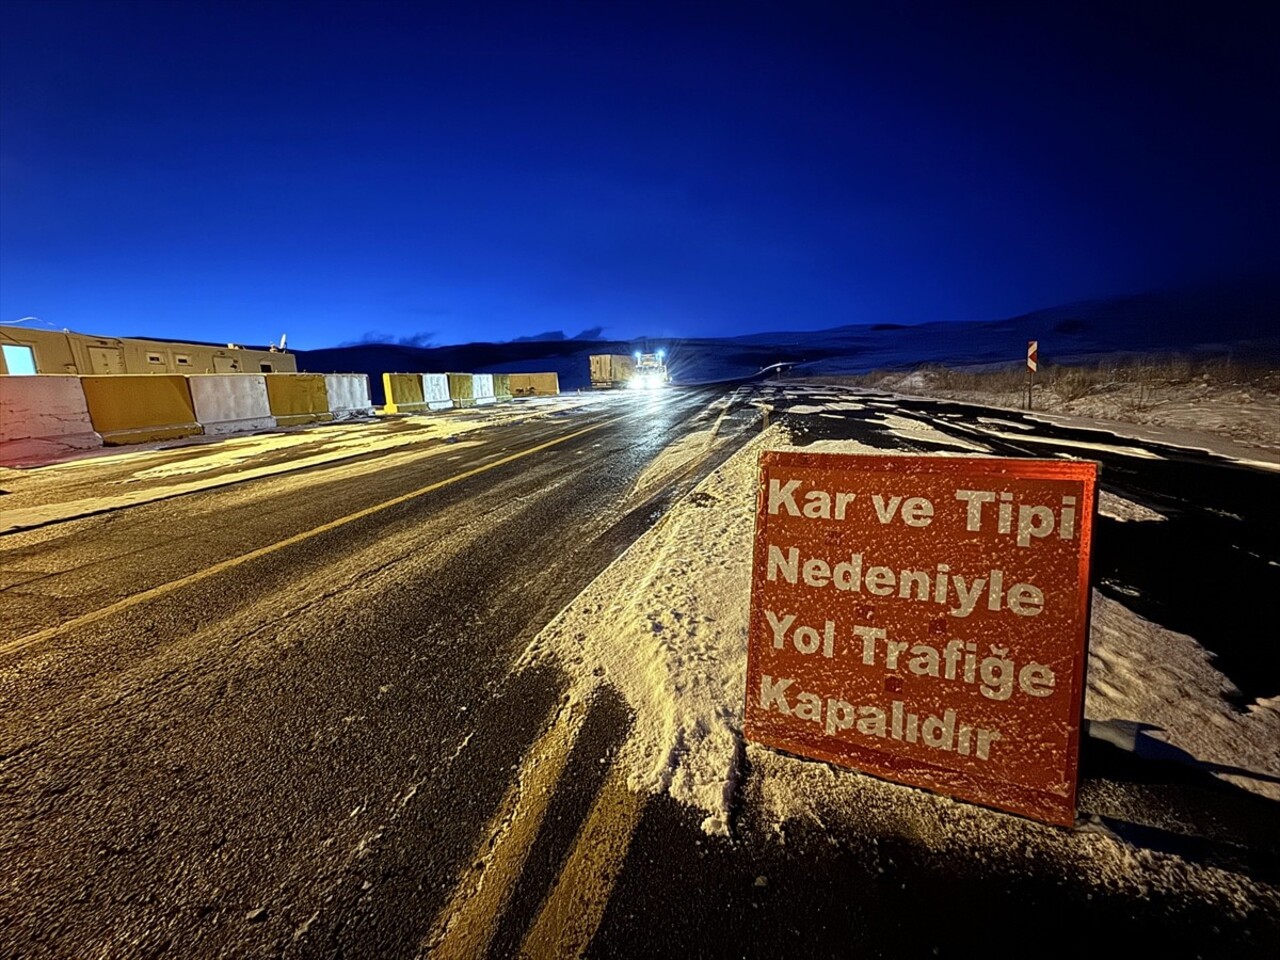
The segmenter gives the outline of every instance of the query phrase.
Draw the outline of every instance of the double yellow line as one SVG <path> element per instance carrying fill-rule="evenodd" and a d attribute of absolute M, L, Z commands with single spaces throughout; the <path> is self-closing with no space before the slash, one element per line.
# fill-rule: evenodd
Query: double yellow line
<path fill-rule="evenodd" d="M 566 442 L 625 418 L 615 417 L 503 457 L 350 514 L 244 554 L 217 563 L 188 575 L 131 595 L 113 603 L 59 624 L 18 638 L 0 642 L 0 655 L 6 655 L 38 645 L 52 638 L 98 622 L 136 606 L 195 583 L 211 578 L 236 567 L 287 548 L 322 534 L 363 519 L 450 485 Z"/>
<path fill-rule="evenodd" d="M 580 732 L 588 707 L 580 704 L 563 708 L 553 723 L 526 755 L 519 774 L 489 825 L 484 846 L 477 856 L 483 866 L 464 875 L 423 946 L 430 955 L 448 958 L 480 957 L 485 954 L 525 864 Z M 644 797 L 627 788 L 623 763 L 615 761 L 574 841 L 574 845 L 522 943 L 519 955 L 537 960 L 581 955 L 594 937 L 644 806 Z M 473 468 L 125 598 L 52 627 L 0 643 L 0 655 L 11 654 L 100 621 L 164 595 L 448 486 L 564 443 L 633 416 L 627 415 L 611 418 Z"/>
<path fill-rule="evenodd" d="M 449 901 L 440 914 L 418 953 L 445 960 L 473 960 L 486 955 L 512 896 L 583 725 L 589 707 L 578 701 L 562 709 L 552 724 L 527 753 L 516 778 L 488 826 L 474 865 L 469 860 Z M 518 956 L 532 960 L 559 960 L 584 954 L 600 923 L 644 806 L 644 796 L 630 790 L 625 781 L 624 764 L 616 760 L 611 768 L 553 886 L 524 937 Z"/>

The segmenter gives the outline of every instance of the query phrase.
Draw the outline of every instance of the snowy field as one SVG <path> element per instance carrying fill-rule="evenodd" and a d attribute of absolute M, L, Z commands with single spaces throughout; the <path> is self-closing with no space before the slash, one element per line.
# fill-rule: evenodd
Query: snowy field
<path fill-rule="evenodd" d="M 1244 381 L 1206 375 L 1155 384 L 1132 381 L 1108 384 L 1106 389 L 1077 396 L 1041 384 L 1034 392 L 1035 410 L 1083 422 L 1087 420 L 1145 425 L 1157 429 L 1161 437 L 1177 444 L 1179 437 L 1191 433 L 1224 438 L 1241 445 L 1280 453 L 1280 373 L 1273 371 L 1270 376 Z M 1009 409 L 1022 409 L 1024 398 L 1019 388 L 1009 389 L 998 384 L 1010 377 L 992 377 L 992 386 L 969 389 L 948 388 L 945 377 L 936 371 L 922 370 L 856 378 L 856 382 L 901 395 L 944 398 Z M 840 382 L 839 376 L 826 379 Z"/>
<path fill-rule="evenodd" d="M 768 429 L 708 477 L 547 626 L 525 654 L 525 663 L 555 662 L 580 681 L 575 695 L 586 700 L 600 682 L 620 690 L 635 712 L 635 729 L 624 751 L 633 790 L 666 794 L 701 811 L 705 833 L 731 836 L 750 799 L 782 839 L 792 821 L 818 822 L 836 831 L 849 824 L 886 835 L 907 835 L 933 849 L 985 860 L 1013 855 L 1055 862 L 1089 883 L 1113 889 L 1180 891 L 1220 903 L 1224 909 L 1280 908 L 1280 892 L 1243 876 L 1130 845 L 1101 827 L 1062 831 L 811 761 L 800 760 L 743 741 L 742 727 L 757 458 L 763 450 L 784 450 L 795 446 L 785 421 Z M 1229 700 L 1235 689 L 1195 638 L 1164 629 L 1095 591 L 1086 708 L 1094 736 L 1139 755 L 1180 757 L 1247 791 L 1280 801 L 1280 698 L 1262 699 L 1240 710 Z M 926 438 L 964 456 L 986 452 L 981 442 L 967 443 L 901 417 L 890 426 L 904 437 Z M 1107 493 L 1100 506 L 1102 514 L 1133 525 L 1165 522 L 1159 512 Z M 884 452 L 852 441 L 817 441 L 805 450 L 856 453 Z M 1082 812 L 1112 816 L 1107 795 L 1083 790 Z M 822 416 L 834 398 L 817 398 L 807 406 L 802 399 L 796 411 Z M 992 422 L 993 432 L 1025 430 L 1025 426 Z"/>

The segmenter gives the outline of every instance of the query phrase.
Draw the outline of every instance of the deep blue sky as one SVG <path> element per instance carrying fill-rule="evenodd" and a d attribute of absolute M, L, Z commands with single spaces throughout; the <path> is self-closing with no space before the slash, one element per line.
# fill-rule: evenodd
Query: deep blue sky
<path fill-rule="evenodd" d="M 754 3 L 382 3 L 0 1 L 0 323 L 30 314 L 84 332 L 262 343 L 287 331 L 293 348 L 329 346 L 374 332 L 444 343 L 603 327 L 607 336 L 697 336 L 868 323 L 1002 317 L 1075 299 L 1142 291 L 1276 264 L 1280 245 L 1280 166 L 1275 4 L 962 4 Z"/>

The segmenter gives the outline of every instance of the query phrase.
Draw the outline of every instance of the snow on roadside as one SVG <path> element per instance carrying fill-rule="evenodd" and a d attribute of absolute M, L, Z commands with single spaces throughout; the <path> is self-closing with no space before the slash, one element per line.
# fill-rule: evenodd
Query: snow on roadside
<path fill-rule="evenodd" d="M 1241 713 L 1226 699 L 1239 693 L 1232 683 L 1212 666 L 1211 655 L 1191 637 L 1165 629 L 1132 613 L 1119 602 L 1093 592 L 1092 624 L 1085 711 L 1097 735 L 1137 753 L 1174 759 L 1184 755 L 1236 785 L 1274 800 L 1280 800 L 1280 697 L 1256 701 Z M 1124 742 L 1118 742 L 1116 734 L 1123 732 Z M 1149 728 L 1139 735 L 1138 727 Z"/>
<path fill-rule="evenodd" d="M 630 766 L 629 784 L 636 790 L 663 792 L 706 811 L 705 830 L 725 833 L 740 767 L 742 706 L 746 666 L 746 599 L 750 582 L 750 535 L 754 511 L 753 486 L 756 454 L 781 433 L 777 426 L 749 443 L 698 485 L 697 489 L 640 538 L 541 632 L 524 656 L 527 664 L 547 658 L 572 666 L 571 675 L 585 679 L 574 695 L 586 699 L 600 674 L 622 693 L 636 713 L 635 728 L 623 755 Z"/>
<path fill-rule="evenodd" d="M 1098 514 L 1122 522 L 1155 522 L 1167 520 L 1165 515 L 1149 508 L 1104 490 L 1099 492 Z"/>
<path fill-rule="evenodd" d="M 1050 420 L 1058 419 L 1110 430 L 1127 425 L 1174 437 L 1180 434 L 1211 438 L 1271 453 L 1280 450 L 1280 396 L 1271 387 L 1214 381 L 1205 378 L 1176 383 L 1143 384 L 1137 381 L 1114 385 L 1119 388 L 1064 401 L 1050 388 L 1037 391 L 1038 414 Z M 879 380 L 878 389 L 924 398 L 938 398 L 1021 411 L 1024 399 L 1022 391 L 995 388 L 960 390 L 941 388 L 932 373 L 918 371 L 907 374 L 890 374 Z M 819 390 L 823 385 L 820 380 L 808 385 Z M 1202 440 L 1194 440 L 1190 445 L 1200 447 Z M 1173 445 L 1187 445 L 1173 439 Z"/>
<path fill-rule="evenodd" d="M 1227 906 L 1254 898 L 1254 881 L 1119 844 L 1113 838 L 1036 829 L 1022 820 L 743 743 L 742 725 L 757 456 L 763 450 L 791 447 L 785 428 L 776 425 L 731 457 L 623 554 L 541 632 L 524 655 L 524 665 L 550 659 L 565 664 L 580 686 L 571 695 L 585 700 L 597 683 L 609 682 L 623 694 L 635 713 L 635 726 L 622 756 L 633 790 L 667 794 L 702 811 L 706 834 L 728 834 L 744 758 L 749 755 L 765 816 L 781 832 L 790 820 L 858 819 L 872 831 L 905 832 L 933 849 L 984 851 L 1021 844 L 1059 858 L 1069 856 L 1098 883 L 1180 889 L 1190 885 Z M 1204 762 L 1251 770 L 1265 778 L 1280 775 L 1280 703 L 1258 703 L 1242 715 L 1224 699 L 1233 689 L 1194 639 L 1162 629 L 1096 593 L 1086 713 L 1105 729 L 1117 721 L 1149 725 L 1166 744 Z M 882 452 L 854 441 L 820 441 L 805 450 L 873 454 Z M 1274 782 L 1215 769 L 1239 786 L 1276 797 Z M 1107 507 L 1132 519 L 1150 520 L 1142 506 L 1115 498 Z"/>
<path fill-rule="evenodd" d="M 738 451 L 620 557 L 542 631 L 525 654 L 526 664 L 548 657 L 573 666 L 570 675 L 586 678 L 576 695 L 585 698 L 600 676 L 618 688 L 636 712 L 635 728 L 626 752 L 631 766 L 630 784 L 636 789 L 664 793 L 704 810 L 707 833 L 727 833 L 743 747 L 741 734 L 757 457 L 762 450 L 790 448 L 789 433 L 777 424 Z M 884 451 L 853 441 L 819 441 L 806 450 L 880 454 Z M 904 425 L 934 438 L 929 427 L 905 420 Z"/>

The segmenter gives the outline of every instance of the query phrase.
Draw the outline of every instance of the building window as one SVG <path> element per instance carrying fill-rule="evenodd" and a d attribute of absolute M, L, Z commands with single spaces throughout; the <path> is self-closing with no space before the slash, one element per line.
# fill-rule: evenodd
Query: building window
<path fill-rule="evenodd" d="M 155 364 L 163 364 L 164 361 L 161 355 L 157 353 L 148 353 L 147 357 L 148 363 Z"/>
<path fill-rule="evenodd" d="M 179 355 L 175 355 L 175 361 L 177 365 L 190 365 L 190 359 L 188 355 L 177 354 Z"/>
<path fill-rule="evenodd" d="M 33 375 L 37 373 L 33 348 L 25 345 L 3 344 L 3 356 L 8 375 Z"/>
<path fill-rule="evenodd" d="M 272 363 L 262 362 L 260 365 L 260 371 L 264 373 L 269 373 L 274 372 Z"/>

